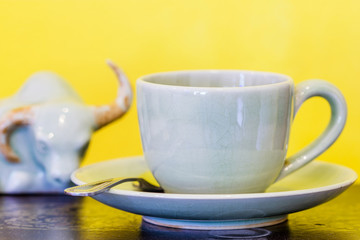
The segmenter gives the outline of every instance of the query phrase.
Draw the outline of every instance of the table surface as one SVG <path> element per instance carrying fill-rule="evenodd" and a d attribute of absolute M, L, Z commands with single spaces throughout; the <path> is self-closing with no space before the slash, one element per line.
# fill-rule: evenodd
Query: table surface
<path fill-rule="evenodd" d="M 180 230 L 156 226 L 143 222 L 141 216 L 118 210 L 102 204 L 91 198 L 72 197 L 68 196 L 50 195 L 14 196 L 0 195 L 0 239 L 33 240 L 84 239 L 88 240 L 97 239 L 115 239 L 119 240 L 146 239 L 162 240 L 167 239 L 256 239 L 260 240 L 269 239 L 312 239 L 321 240 L 342 239 L 347 240 L 360 239 L 360 185 L 354 185 L 335 199 L 314 208 L 301 212 L 290 214 L 287 222 L 274 226 L 262 228 L 226 231 L 202 231 Z"/>

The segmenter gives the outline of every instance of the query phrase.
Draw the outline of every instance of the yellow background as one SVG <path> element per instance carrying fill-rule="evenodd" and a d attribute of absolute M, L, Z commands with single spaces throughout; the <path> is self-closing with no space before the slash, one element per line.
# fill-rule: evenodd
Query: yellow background
<path fill-rule="evenodd" d="M 240 69 L 278 72 L 290 75 L 296 83 L 311 78 L 325 79 L 338 86 L 347 99 L 349 112 L 347 124 L 342 135 L 334 145 L 318 159 L 348 166 L 360 173 L 360 130 L 360 77 L 360 1 L 329 1 L 321 0 L 285 1 L 249 0 L 243 1 L 181 0 L 135 0 L 131 1 L 115 0 L 85 0 L 71 1 L 49 0 L 0 0 L 0 99 L 14 94 L 30 74 L 40 70 L 50 70 L 64 76 L 88 104 L 100 104 L 109 102 L 116 97 L 116 79 L 105 63 L 105 59 L 110 58 L 121 66 L 131 80 L 133 87 L 138 76 L 155 72 L 185 69 Z M 94 134 L 90 147 L 82 164 L 84 165 L 109 159 L 142 154 L 140 138 L 137 124 L 136 101 L 132 109 L 124 118 Z M 290 154 L 303 147 L 320 134 L 328 122 L 330 115 L 328 104 L 324 100 L 314 98 L 304 104 L 294 122 L 290 140 Z"/>

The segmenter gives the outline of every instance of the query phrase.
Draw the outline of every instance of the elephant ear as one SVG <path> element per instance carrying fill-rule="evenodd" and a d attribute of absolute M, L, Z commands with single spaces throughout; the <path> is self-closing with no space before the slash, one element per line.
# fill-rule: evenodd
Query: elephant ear
<path fill-rule="evenodd" d="M 2 116 L 0 120 L 0 151 L 9 162 L 16 163 L 20 162 L 20 160 L 10 145 L 10 138 L 13 131 L 22 126 L 31 124 L 33 117 L 33 111 L 31 106 L 25 106 L 27 107 L 22 107 L 14 109 Z"/>

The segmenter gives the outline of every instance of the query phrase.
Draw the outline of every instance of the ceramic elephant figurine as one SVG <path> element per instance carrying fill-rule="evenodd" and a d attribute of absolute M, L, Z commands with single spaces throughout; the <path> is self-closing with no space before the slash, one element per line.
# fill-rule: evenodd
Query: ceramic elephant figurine
<path fill-rule="evenodd" d="M 119 86 L 116 100 L 110 104 L 99 106 L 89 106 L 84 104 L 76 92 L 59 76 L 50 72 L 40 72 L 31 76 L 16 94 L 0 102 L 0 193 L 16 194 L 21 193 L 62 193 L 70 184 L 70 175 L 77 168 L 87 148 L 93 132 L 121 117 L 129 110 L 132 100 L 132 90 L 126 77 L 116 65 L 108 61 L 109 66 L 114 70 L 119 82 Z"/>

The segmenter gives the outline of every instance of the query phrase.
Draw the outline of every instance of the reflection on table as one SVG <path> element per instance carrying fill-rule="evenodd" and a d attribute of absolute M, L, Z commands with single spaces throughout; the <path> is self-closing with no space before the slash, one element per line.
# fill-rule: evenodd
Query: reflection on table
<path fill-rule="evenodd" d="M 360 239 L 360 185 L 354 185 L 337 198 L 317 207 L 302 212 L 291 214 L 287 222 L 270 227 L 250 229 L 221 231 L 201 231 L 183 230 L 161 227 L 143 222 L 140 216 L 115 209 L 102 204 L 90 198 L 81 198 L 65 196 L 45 196 L 41 195 L 33 196 L 0 196 L 0 227 L 1 239 L 35 240 L 50 239 L 54 240 L 61 239 L 84 239 L 88 240 L 97 239 L 152 239 L 156 240 L 175 239 L 269 239 L 315 239 L 319 240 L 340 239 L 348 240 Z"/>

